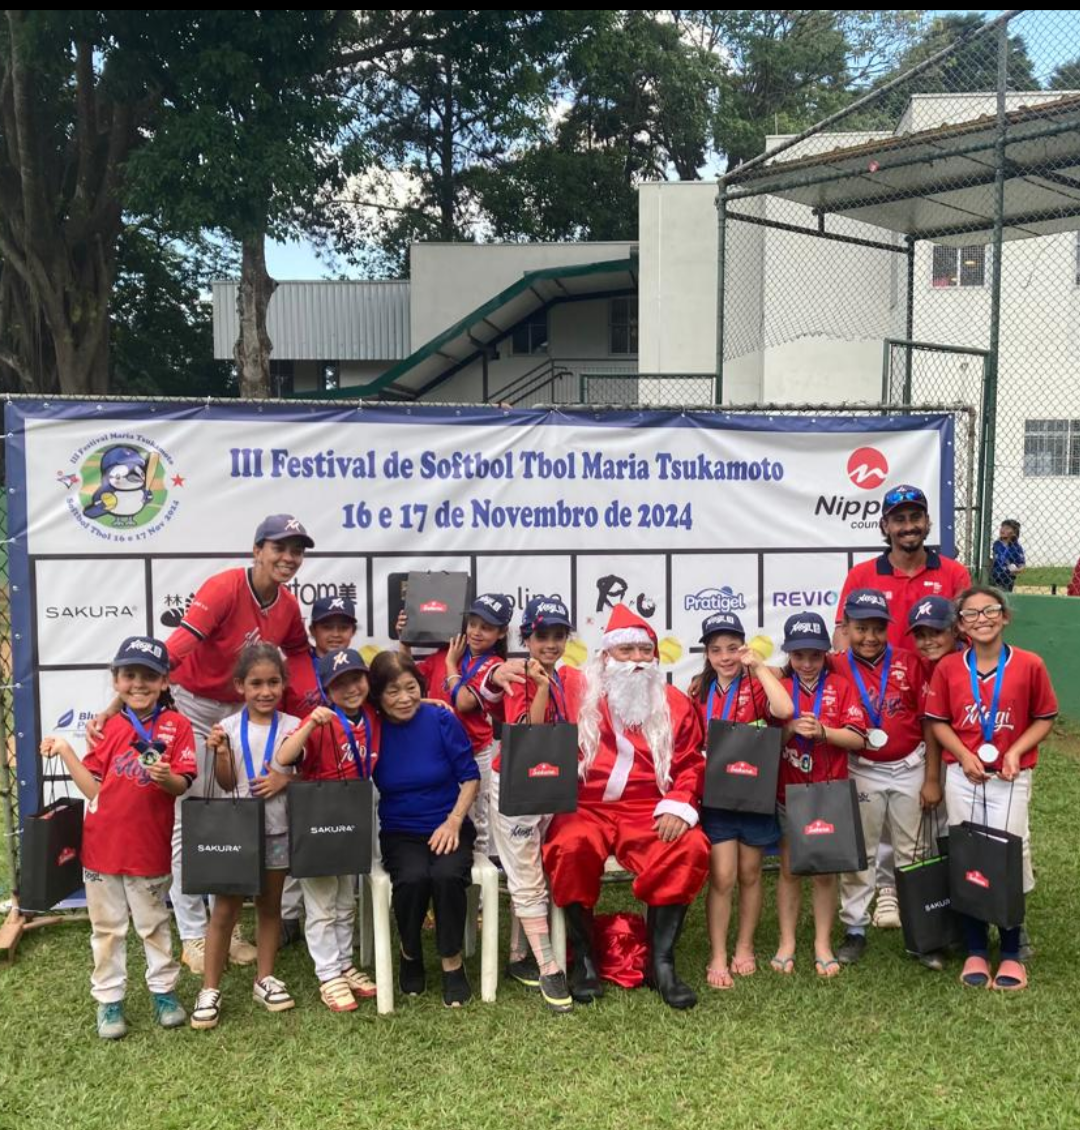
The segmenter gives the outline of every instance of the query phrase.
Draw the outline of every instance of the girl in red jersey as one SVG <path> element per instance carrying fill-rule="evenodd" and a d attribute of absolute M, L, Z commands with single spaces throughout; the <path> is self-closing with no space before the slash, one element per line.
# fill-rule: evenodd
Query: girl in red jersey
<path fill-rule="evenodd" d="M 754 937 L 762 906 L 761 874 L 763 850 L 777 843 L 781 833 L 775 814 L 746 813 L 702 806 L 700 823 L 710 842 L 710 878 L 706 906 L 712 952 L 707 972 L 707 983 L 718 990 L 734 987 L 732 972 L 745 977 L 755 972 Z M 791 696 L 773 673 L 765 666 L 758 654 L 746 646 L 744 626 L 734 613 L 718 612 L 703 620 L 701 641 L 705 647 L 704 667 L 695 692 L 705 733 L 712 719 L 760 725 L 791 720 L 794 712 Z M 735 880 L 739 883 L 739 931 L 730 968 L 728 961 L 728 933 Z"/>
<path fill-rule="evenodd" d="M 119 1039 L 128 1032 L 123 1007 L 126 988 L 126 937 L 130 918 L 143 941 L 147 964 L 146 979 L 158 1023 L 169 1029 L 182 1026 L 187 1018 L 173 991 L 181 969 L 173 957 L 167 894 L 171 880 L 171 845 L 175 800 L 185 792 L 196 775 L 195 746 L 191 724 L 175 710 L 168 688 L 169 657 L 164 643 L 146 636 L 125 639 L 112 663 L 113 685 L 121 708 L 107 720 L 100 739 L 81 762 L 65 739 L 47 735 L 40 746 L 42 757 L 59 756 L 79 790 L 88 798 L 81 851 L 94 961 L 90 990 L 97 1003 L 97 1031 L 103 1039 Z"/>
<path fill-rule="evenodd" d="M 1032 771 L 1038 760 L 1038 744 L 1049 735 L 1058 704 L 1044 663 L 1037 655 L 1005 644 L 1003 632 L 1011 619 L 1004 593 L 990 586 L 974 586 L 958 596 L 958 617 L 970 646 L 941 660 L 932 676 L 926 710 L 946 763 L 954 766 L 946 774 L 945 796 L 950 826 L 971 819 L 973 810 L 981 822 L 1023 836 L 1027 830 Z M 1021 927 L 999 928 L 1001 957 L 997 975 L 990 979 L 988 924 L 963 916 L 969 956 L 960 977 L 964 985 L 1017 991 L 1027 986 L 1027 973 L 1020 959 Z M 1024 890 L 1031 889 L 1031 876 L 1025 869 Z"/>
<path fill-rule="evenodd" d="M 794 970 L 795 936 L 801 901 L 801 877 L 791 874 L 784 811 L 787 785 L 845 779 L 848 775 L 848 753 L 864 749 L 868 722 L 854 689 L 843 677 L 825 671 L 825 655 L 831 645 L 825 623 L 817 613 L 802 612 L 786 621 L 783 648 L 790 660 L 782 682 L 794 702 L 794 720 L 785 724 L 778 789 L 783 837 L 781 841 L 781 871 L 777 891 L 780 934 L 778 949 L 770 964 L 775 971 L 788 975 Z M 815 930 L 815 965 L 818 976 L 833 977 L 842 969 L 833 954 L 831 934 L 837 907 L 837 877 L 833 875 L 812 875 L 812 893 Z"/>

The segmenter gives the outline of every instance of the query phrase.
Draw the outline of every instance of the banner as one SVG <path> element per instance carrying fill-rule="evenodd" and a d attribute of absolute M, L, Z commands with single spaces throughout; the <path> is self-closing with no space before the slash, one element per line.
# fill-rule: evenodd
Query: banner
<path fill-rule="evenodd" d="M 418 569 L 471 571 L 478 591 L 508 592 L 520 609 L 533 594 L 559 594 L 573 611 L 580 641 L 567 656 L 579 665 L 595 647 L 613 604 L 623 601 L 656 626 L 665 670 L 680 688 L 701 668 L 700 621 L 712 611 L 737 611 L 751 635 L 762 630 L 778 644 L 783 620 L 798 610 L 817 610 L 831 623 L 844 577 L 853 563 L 881 552 L 880 500 L 887 486 L 913 481 L 925 490 L 944 553 L 953 550 L 952 416 L 817 417 L 669 411 L 510 410 L 488 407 L 224 405 L 13 400 L 6 404 L 11 573 L 21 812 L 37 805 L 37 740 L 58 728 L 78 740 L 80 723 L 106 700 L 109 661 L 123 636 L 145 632 L 167 638 L 199 585 L 212 574 L 249 561 L 254 528 L 267 513 L 294 513 L 317 542 L 290 588 L 306 613 L 318 596 L 347 595 L 358 604 L 358 646 L 369 654 L 392 643 L 388 597 L 392 574 Z M 521 650 L 513 629 L 510 652 Z"/>

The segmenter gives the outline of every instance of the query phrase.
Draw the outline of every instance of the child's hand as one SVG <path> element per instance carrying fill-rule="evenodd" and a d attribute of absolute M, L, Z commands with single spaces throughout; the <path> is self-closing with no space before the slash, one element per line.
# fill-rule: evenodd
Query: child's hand
<path fill-rule="evenodd" d="M 745 668 L 749 671 L 753 671 L 762 666 L 764 661 L 758 653 L 747 645 L 745 645 L 738 650 L 738 658 Z"/>
<path fill-rule="evenodd" d="M 319 727 L 331 724 L 335 716 L 334 712 L 331 708 L 324 706 L 319 706 L 314 709 L 311 714 L 309 720 L 314 726 Z"/>
<path fill-rule="evenodd" d="M 793 733 L 805 738 L 817 741 L 824 740 L 824 728 L 819 719 L 812 714 L 803 714 L 791 724 Z"/>
<path fill-rule="evenodd" d="M 1015 753 L 1011 749 L 1003 756 L 1002 766 L 999 774 L 1002 779 L 1010 782 L 1015 780 L 1019 776 L 1020 770 L 1020 755 Z"/>
<path fill-rule="evenodd" d="M 400 637 L 406 627 L 407 621 L 407 616 L 404 608 L 402 608 L 395 623 L 395 632 Z"/>
<path fill-rule="evenodd" d="M 459 666 L 467 648 L 467 642 L 465 634 L 460 634 L 453 637 L 449 643 L 447 655 L 447 666 L 456 670 Z"/>
<path fill-rule="evenodd" d="M 220 724 L 215 724 L 211 729 L 206 740 L 206 747 L 217 755 L 223 753 L 230 751 L 230 744 L 227 736 Z"/>
<path fill-rule="evenodd" d="M 169 781 L 172 776 L 171 768 L 168 762 L 163 758 L 161 758 L 148 767 L 146 770 L 151 780 L 160 787 L 164 787 Z"/>
<path fill-rule="evenodd" d="M 526 666 L 526 672 L 529 677 L 534 683 L 538 689 L 550 685 L 550 680 L 541 663 L 537 660 L 533 659 L 528 659 Z"/>
<path fill-rule="evenodd" d="M 920 791 L 920 804 L 923 810 L 931 810 L 935 809 L 940 805 L 943 794 L 940 781 L 924 781 Z"/>
<path fill-rule="evenodd" d="M 287 788 L 290 782 L 290 776 L 271 768 L 266 775 L 255 779 L 250 784 L 252 796 L 268 800 L 282 792 Z"/>
<path fill-rule="evenodd" d="M 521 659 L 510 659 L 496 666 L 490 677 L 490 682 L 496 687 L 503 691 L 507 690 L 512 684 L 524 685 L 526 681 L 526 670 L 525 661 Z"/>
<path fill-rule="evenodd" d="M 687 691 L 688 697 L 696 700 L 700 693 L 702 680 L 702 676 L 699 674 L 694 676 L 689 685 Z"/>
<path fill-rule="evenodd" d="M 66 749 L 73 752 L 70 745 L 62 738 L 50 735 L 44 738 L 40 744 L 39 751 L 42 758 L 62 757 Z"/>
<path fill-rule="evenodd" d="M 110 715 L 106 712 L 102 712 L 87 721 L 85 729 L 85 736 L 87 747 L 91 749 L 99 743 L 103 736 L 103 731 Z"/>
<path fill-rule="evenodd" d="M 975 755 L 968 752 L 961 757 L 960 763 L 966 778 L 974 784 L 982 784 L 988 779 L 988 775 L 980 759 Z"/>

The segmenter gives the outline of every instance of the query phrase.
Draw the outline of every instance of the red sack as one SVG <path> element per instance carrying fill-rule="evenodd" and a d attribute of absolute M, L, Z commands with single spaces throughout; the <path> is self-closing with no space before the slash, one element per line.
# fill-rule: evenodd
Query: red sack
<path fill-rule="evenodd" d="M 626 989 L 639 987 L 644 984 L 647 956 L 647 939 L 645 918 L 640 914 L 628 912 L 595 915 L 594 946 L 599 976 L 604 980 Z"/>

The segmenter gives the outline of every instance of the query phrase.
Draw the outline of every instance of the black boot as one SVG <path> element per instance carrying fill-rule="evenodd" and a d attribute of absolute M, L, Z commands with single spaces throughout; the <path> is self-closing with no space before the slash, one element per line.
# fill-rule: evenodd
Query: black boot
<path fill-rule="evenodd" d="M 570 978 L 570 992 L 574 1000 L 580 1003 L 590 1003 L 603 995 L 603 989 L 596 968 L 593 944 L 593 912 L 580 903 L 568 904 L 564 909 L 570 940 L 573 946 L 574 958 Z"/>
<path fill-rule="evenodd" d="M 648 964 L 648 984 L 657 991 L 668 1006 L 678 1009 L 690 1009 L 697 1003 L 697 996 L 690 987 L 678 978 L 675 968 L 674 951 L 688 909 L 686 905 L 648 906 L 647 917 L 647 930 L 649 951 Z"/>

